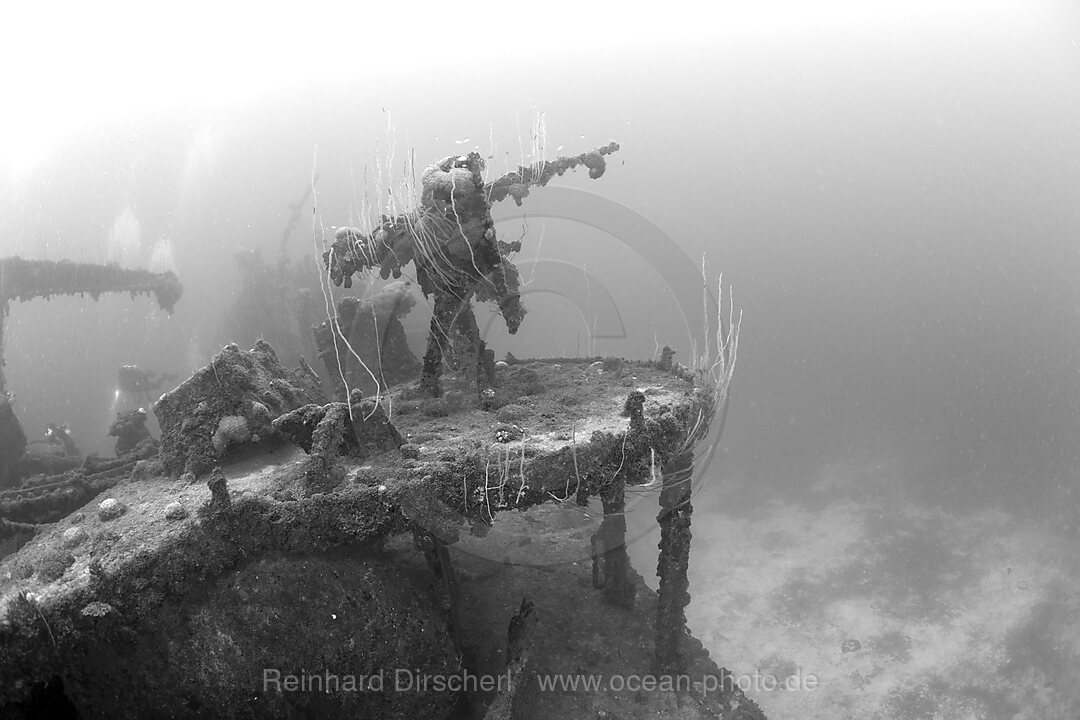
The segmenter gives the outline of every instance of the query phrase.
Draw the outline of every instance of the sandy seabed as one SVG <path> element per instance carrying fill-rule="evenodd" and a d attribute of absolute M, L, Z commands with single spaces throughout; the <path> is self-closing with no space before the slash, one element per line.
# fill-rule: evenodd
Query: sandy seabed
<path fill-rule="evenodd" d="M 1080 718 L 1080 580 L 1076 549 L 1051 522 L 1038 522 L 987 505 L 959 512 L 900 489 L 904 465 L 899 460 L 827 463 L 812 471 L 797 492 L 768 495 L 748 479 L 732 478 L 721 492 L 704 492 L 694 511 L 689 626 L 719 664 L 732 669 L 772 720 L 1022 720 Z"/>

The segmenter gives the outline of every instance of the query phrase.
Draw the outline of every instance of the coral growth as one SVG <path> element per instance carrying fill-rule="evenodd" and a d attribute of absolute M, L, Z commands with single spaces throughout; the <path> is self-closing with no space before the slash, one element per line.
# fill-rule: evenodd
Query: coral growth
<path fill-rule="evenodd" d="M 211 444 L 218 455 L 222 455 L 229 446 L 250 442 L 253 436 L 247 420 L 243 415 L 226 415 L 221 418 L 215 431 L 211 438 Z"/>
<path fill-rule="evenodd" d="M 69 567 L 74 564 L 75 558 L 65 548 L 54 548 L 45 552 L 40 559 L 36 568 L 36 574 L 43 582 L 51 582 L 61 577 Z"/>
<path fill-rule="evenodd" d="M 167 472 L 175 476 L 188 472 L 199 475 L 211 469 L 230 446 L 268 436 L 272 433 L 271 421 L 279 415 L 307 404 L 324 402 L 317 375 L 301 360 L 301 367 L 290 371 L 281 366 L 272 347 L 260 340 L 251 351 L 243 352 L 235 345 L 227 346 L 213 358 L 210 364 L 200 369 L 175 389 L 163 395 L 153 407 L 162 430 L 161 459 Z"/>
<path fill-rule="evenodd" d="M 277 432 L 309 454 L 331 458 L 342 456 L 361 458 L 371 454 L 397 448 L 404 444 L 404 440 L 380 407 L 369 400 L 364 400 L 358 390 L 353 392 L 350 399 L 353 407 L 341 402 L 335 402 L 322 406 L 311 404 L 282 415 L 274 421 L 273 426 Z"/>
<path fill-rule="evenodd" d="M 353 390 L 349 403 L 333 402 L 323 406 L 311 404 L 282 415 L 273 421 L 273 428 L 281 436 L 302 448 L 311 457 L 302 471 L 305 488 L 331 489 L 345 477 L 339 461 L 344 457 L 361 458 L 401 447 L 405 441 L 386 415 L 382 408 L 371 400 L 365 400 L 359 390 Z"/>
<path fill-rule="evenodd" d="M 83 506 L 95 496 L 133 474 L 141 461 L 156 453 L 156 446 L 143 443 L 122 458 L 100 459 L 92 456 L 84 459 L 78 468 L 54 475 L 38 475 L 28 478 L 23 486 L 17 489 L 0 492 L 0 518 L 19 523 L 49 523 L 54 522 Z"/>

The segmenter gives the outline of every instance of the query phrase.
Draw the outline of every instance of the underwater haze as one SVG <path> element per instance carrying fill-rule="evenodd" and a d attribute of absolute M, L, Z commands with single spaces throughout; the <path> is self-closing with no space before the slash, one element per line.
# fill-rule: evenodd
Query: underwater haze
<path fill-rule="evenodd" d="M 529 312 L 517 336 L 491 322 L 486 338 L 498 357 L 616 356 L 648 360 L 666 343 L 688 364 L 701 328 L 687 328 L 680 302 L 702 303 L 702 288 L 670 287 L 663 269 L 704 262 L 713 296 L 719 272 L 743 315 L 735 379 L 723 434 L 695 483 L 689 624 L 718 663 L 744 676 L 816 677 L 815 688 L 749 690 L 770 718 L 1076 718 L 1080 710 L 1080 471 L 1080 13 L 1067 3 L 1020 2 L 814 12 L 785 5 L 793 19 L 720 10 L 714 25 L 677 40 L 619 35 L 618 23 L 573 37 L 555 52 L 527 32 L 517 51 L 393 63 L 356 53 L 355 68 L 267 83 L 231 98 L 139 106 L 135 87 L 129 108 L 74 124 L 31 159 L 0 155 L 0 254 L 176 271 L 185 293 L 170 316 L 145 297 L 57 298 L 12 303 L 3 335 L 6 385 L 29 440 L 42 440 L 46 423 L 66 423 L 83 452 L 113 453 L 108 428 L 117 413 L 141 403 L 118 392 L 117 371 L 125 363 L 185 378 L 230 340 L 247 347 L 268 330 L 250 326 L 238 308 L 245 261 L 291 259 L 310 288 L 320 288 L 318 257 L 338 226 L 353 224 L 416 166 L 477 148 L 496 174 L 537 158 L 577 154 L 615 139 L 621 146 L 600 183 L 570 174 L 551 183 L 600 195 L 650 222 L 619 238 L 588 218 L 530 218 L 528 202 L 499 226 L 502 239 L 523 241 L 518 261 L 528 282 L 531 261 L 557 260 L 609 295 L 618 314 L 614 332 L 598 332 L 592 288 L 559 294 L 538 275 L 523 297 Z M 634 567 L 651 583 L 656 571 L 655 502 L 635 505 Z M 422 300 L 404 321 L 411 347 L 421 355 L 431 310 Z M 680 253 L 639 253 L 654 226 Z"/>

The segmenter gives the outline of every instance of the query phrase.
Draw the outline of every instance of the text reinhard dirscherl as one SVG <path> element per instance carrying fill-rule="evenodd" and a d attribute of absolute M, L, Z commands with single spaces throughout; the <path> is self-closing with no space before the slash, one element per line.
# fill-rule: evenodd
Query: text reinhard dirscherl
<path fill-rule="evenodd" d="M 327 670 L 321 673 L 307 673 L 289 674 L 273 668 L 265 668 L 263 672 L 263 692 L 322 692 L 326 693 L 387 692 L 504 692 L 510 688 L 510 673 L 495 675 L 474 674 L 466 670 L 450 674 L 437 674 L 423 673 L 418 670 L 399 668 L 390 673 L 384 670 L 368 675 L 336 674 Z"/>
<path fill-rule="evenodd" d="M 392 671 L 382 670 L 369 675 L 335 674 L 327 670 L 320 673 L 284 673 L 280 669 L 266 668 L 263 672 L 263 692 L 372 693 L 399 692 L 507 692 L 511 686 L 510 672 L 497 675 L 478 674 L 465 670 L 449 674 L 432 674 L 413 669 L 398 668 Z M 709 674 L 696 678 L 686 675 L 657 675 L 537 674 L 534 678 L 540 692 L 695 692 L 704 695 L 720 691 L 731 691 L 736 687 L 747 693 L 779 691 L 814 690 L 818 684 L 818 678 L 812 674 L 797 673 L 785 678 L 755 672 L 751 674 L 718 676 Z"/>

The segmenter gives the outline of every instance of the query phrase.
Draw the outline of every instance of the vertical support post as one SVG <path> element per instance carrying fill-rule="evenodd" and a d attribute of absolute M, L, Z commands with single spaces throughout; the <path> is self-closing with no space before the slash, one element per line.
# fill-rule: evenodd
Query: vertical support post
<path fill-rule="evenodd" d="M 656 626 L 656 664 L 658 673 L 678 673 L 686 671 L 680 650 L 687 633 L 685 609 L 690 599 L 688 588 L 688 567 L 691 537 L 690 527 L 692 510 L 691 497 L 693 466 L 693 451 L 687 450 L 670 460 L 663 469 L 662 488 L 660 499 L 661 509 L 657 518 L 661 531 L 660 550 L 657 571 L 659 579 L 659 596 Z"/>
<path fill-rule="evenodd" d="M 453 564 L 448 545 L 436 535 L 414 527 L 413 532 L 414 543 L 423 553 L 430 569 L 441 583 L 444 596 L 444 602 L 451 634 L 460 641 L 463 628 L 461 613 L 461 590 Z"/>
<path fill-rule="evenodd" d="M 438 560 L 438 564 L 448 600 L 451 630 L 458 638 L 463 629 L 461 614 L 461 591 L 453 564 L 448 545 L 436 536 L 432 535 Z"/>
<path fill-rule="evenodd" d="M 632 608 L 637 589 L 630 577 L 630 563 L 626 548 L 625 483 L 620 473 L 609 487 L 600 492 L 604 513 L 600 529 L 592 536 L 593 558 L 593 587 L 602 588 L 605 601 L 619 607 Z"/>

